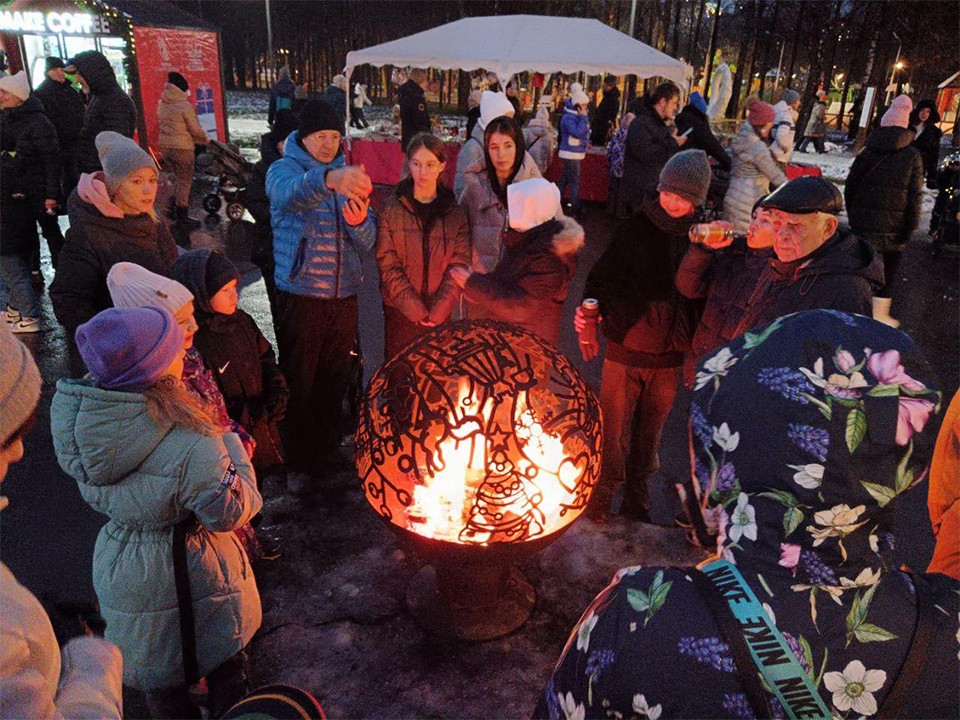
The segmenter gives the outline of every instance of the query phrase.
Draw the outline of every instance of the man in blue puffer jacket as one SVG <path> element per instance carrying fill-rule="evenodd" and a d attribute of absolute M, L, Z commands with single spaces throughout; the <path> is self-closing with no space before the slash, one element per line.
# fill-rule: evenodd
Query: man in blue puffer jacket
<path fill-rule="evenodd" d="M 368 204 L 373 185 L 362 168 L 345 167 L 341 144 L 345 122 L 325 101 L 317 99 L 304 105 L 298 130 L 287 137 L 283 157 L 271 165 L 266 178 L 266 191 L 270 200 L 279 319 L 277 333 L 281 365 L 291 391 L 284 431 L 289 464 L 288 487 L 293 494 L 308 494 L 314 490 L 314 479 L 327 474 L 340 463 L 338 452 L 343 433 L 342 404 L 348 385 L 356 344 L 358 316 L 357 294 L 362 278 L 361 253 L 374 247 L 377 226 Z"/>

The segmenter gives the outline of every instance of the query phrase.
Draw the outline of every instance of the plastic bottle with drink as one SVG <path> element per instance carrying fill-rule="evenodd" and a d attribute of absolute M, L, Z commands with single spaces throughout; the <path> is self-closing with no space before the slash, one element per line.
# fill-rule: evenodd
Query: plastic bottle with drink
<path fill-rule="evenodd" d="M 598 327 L 599 321 L 599 301 L 592 298 L 585 298 L 581 304 L 580 313 L 584 321 L 583 329 L 579 331 L 579 344 L 584 361 L 589 361 L 598 356 L 600 351 Z"/>
<path fill-rule="evenodd" d="M 689 233 L 689 238 L 691 243 L 703 245 L 709 249 L 714 250 L 723 248 L 731 244 L 735 235 L 733 228 L 730 224 L 722 221 L 696 224 L 691 227 Z"/>

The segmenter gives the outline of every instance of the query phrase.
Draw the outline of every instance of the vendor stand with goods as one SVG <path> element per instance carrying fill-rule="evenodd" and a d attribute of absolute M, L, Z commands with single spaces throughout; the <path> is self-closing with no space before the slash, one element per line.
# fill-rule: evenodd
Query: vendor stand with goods
<path fill-rule="evenodd" d="M 466 18 L 393 41 L 348 53 L 344 74 L 348 80 L 356 67 L 365 64 L 378 67 L 387 66 L 472 71 L 484 69 L 498 80 L 501 88 L 506 88 L 519 73 L 534 72 L 545 87 L 552 73 L 572 74 L 582 73 L 588 76 L 635 75 L 639 78 L 667 78 L 682 88 L 688 87 L 692 76 L 691 67 L 596 20 L 565 17 L 515 15 Z M 348 124 L 349 163 L 363 166 L 375 184 L 395 184 L 401 179 L 403 161 L 399 129 L 391 123 L 379 123 L 361 139 L 350 138 Z M 605 148 L 590 147 L 581 169 L 580 197 L 589 200 L 606 200 L 608 176 Z M 456 128 L 443 126 L 437 134 L 448 144 L 447 181 L 451 188 L 460 145 L 465 139 Z M 559 178 L 560 164 L 556 159 L 546 174 L 549 180 Z M 567 37 L 567 42 L 559 44 L 550 38 Z"/>

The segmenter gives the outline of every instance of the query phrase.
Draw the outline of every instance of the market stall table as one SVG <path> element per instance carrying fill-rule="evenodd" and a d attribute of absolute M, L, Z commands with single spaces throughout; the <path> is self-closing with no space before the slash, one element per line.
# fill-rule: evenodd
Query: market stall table
<path fill-rule="evenodd" d="M 351 139 L 347 157 L 349 164 L 355 166 L 363 165 L 373 184 L 396 185 L 401 178 L 404 156 L 399 139 L 385 138 Z M 453 188 L 457 159 L 460 149 L 460 144 L 447 142 L 446 147 L 448 157 L 444 174 L 444 181 L 448 188 Z"/>
<path fill-rule="evenodd" d="M 590 147 L 581 165 L 580 172 L 580 199 L 599 202 L 606 202 L 609 189 L 609 177 L 607 157 L 605 148 Z M 546 173 L 546 178 L 553 182 L 558 183 L 562 172 L 562 160 L 556 155 Z"/>

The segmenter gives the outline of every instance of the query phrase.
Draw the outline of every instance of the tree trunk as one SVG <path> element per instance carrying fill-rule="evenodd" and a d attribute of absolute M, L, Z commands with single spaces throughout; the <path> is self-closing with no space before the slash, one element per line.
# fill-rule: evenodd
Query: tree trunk
<path fill-rule="evenodd" d="M 832 45 L 829 58 L 826 63 L 823 73 L 824 82 L 823 83 L 825 89 L 829 90 L 834 76 L 833 73 L 836 57 L 837 49 L 839 45 L 839 35 L 842 31 L 841 10 L 842 0 L 837 0 L 834 13 L 832 26 L 829 31 Z"/>
<path fill-rule="evenodd" d="M 670 55 L 676 58 L 679 46 L 679 34 L 681 22 L 681 13 L 684 3 L 680 0 L 674 0 L 675 4 L 675 11 L 673 21 L 673 30 Z"/>
<path fill-rule="evenodd" d="M 770 24 L 771 32 L 766 35 L 762 57 L 761 74 L 761 97 L 766 81 L 767 73 L 771 68 L 771 47 L 775 47 L 780 44 L 775 41 L 777 34 L 778 22 L 780 7 L 779 0 L 774 0 L 773 11 L 773 16 Z M 773 89 L 769 95 L 771 104 L 774 99 Z"/>
<path fill-rule="evenodd" d="M 691 65 L 696 68 L 702 66 L 697 60 L 697 47 L 704 13 L 705 13 L 706 0 L 700 0 L 697 16 L 691 41 L 689 46 L 687 55 Z M 709 78 L 704 78 L 704 91 L 709 86 Z"/>
<path fill-rule="evenodd" d="M 797 47 L 800 42 L 804 18 L 807 7 L 807 3 L 799 3 L 800 8 L 797 21 L 793 35 L 794 41 L 791 48 L 790 57 L 786 78 L 788 83 L 792 81 L 793 77 L 793 72 L 795 65 Z"/>

